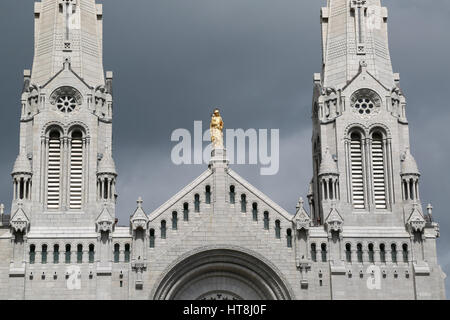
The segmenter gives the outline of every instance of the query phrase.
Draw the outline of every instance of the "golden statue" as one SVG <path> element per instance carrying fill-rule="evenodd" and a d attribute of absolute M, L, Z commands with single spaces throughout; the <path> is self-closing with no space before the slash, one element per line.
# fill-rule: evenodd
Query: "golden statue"
<path fill-rule="evenodd" d="M 223 125 L 224 127 L 223 121 L 218 108 L 216 108 L 213 113 L 212 115 L 210 127 L 211 139 L 213 147 L 214 148 L 223 148 Z"/>

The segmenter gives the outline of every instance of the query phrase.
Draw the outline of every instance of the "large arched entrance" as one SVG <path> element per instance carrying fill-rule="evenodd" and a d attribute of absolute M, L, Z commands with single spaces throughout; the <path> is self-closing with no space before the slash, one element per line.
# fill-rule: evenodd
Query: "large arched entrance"
<path fill-rule="evenodd" d="M 277 300 L 292 299 L 292 294 L 274 266 L 270 267 L 265 259 L 254 254 L 238 250 L 224 249 L 206 249 L 206 250 L 192 254 L 178 262 L 163 276 L 157 287 L 153 297 L 155 299 L 194 300 L 202 299 L 255 300 Z"/>

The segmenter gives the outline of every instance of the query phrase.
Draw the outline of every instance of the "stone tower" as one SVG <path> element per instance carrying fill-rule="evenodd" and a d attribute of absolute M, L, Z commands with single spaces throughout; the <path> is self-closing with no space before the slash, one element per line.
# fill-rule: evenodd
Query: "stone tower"
<path fill-rule="evenodd" d="M 419 193 L 419 171 L 410 150 L 409 129 L 406 113 L 406 100 L 400 88 L 400 75 L 393 72 L 389 51 L 387 27 L 388 13 L 379 0 L 328 0 L 327 6 L 321 9 L 323 66 L 322 73 L 314 75 L 314 88 L 312 114 L 313 118 L 313 177 L 310 189 L 309 199 L 314 225 L 328 227 L 337 221 L 342 229 L 364 228 L 381 236 L 381 231 L 406 228 L 411 239 L 411 249 L 405 241 L 401 249 L 406 256 L 410 250 L 414 274 L 430 274 L 428 262 L 436 264 L 435 238 L 438 234 L 438 228 L 431 218 L 423 213 Z M 387 243 L 369 248 L 369 255 L 379 256 L 379 251 L 398 250 Z M 340 248 L 347 251 L 358 250 L 349 241 L 346 248 L 340 243 Z M 416 283 L 418 292 L 429 286 L 420 280 Z M 336 234 L 335 243 L 346 240 Z"/>
<path fill-rule="evenodd" d="M 16 238 L 41 237 L 44 230 L 49 237 L 60 228 L 84 228 L 96 230 L 102 240 L 104 232 L 111 231 L 115 218 L 115 185 L 116 173 L 112 153 L 112 71 L 104 74 L 102 60 L 102 6 L 93 0 L 44 0 L 35 3 L 35 51 L 32 71 L 25 70 L 21 102 L 20 135 L 20 150 L 12 172 L 14 192 L 11 214 L 11 225 Z M 11 267 L 20 271 L 23 260 L 19 251 Z"/>

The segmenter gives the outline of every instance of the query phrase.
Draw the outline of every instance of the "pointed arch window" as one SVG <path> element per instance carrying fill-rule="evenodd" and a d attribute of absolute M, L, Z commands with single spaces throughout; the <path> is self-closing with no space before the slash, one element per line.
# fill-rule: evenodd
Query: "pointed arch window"
<path fill-rule="evenodd" d="M 129 262 L 130 260 L 130 245 L 128 242 L 126 245 L 125 243 L 124 259 L 125 262 Z"/>
<path fill-rule="evenodd" d="M 69 244 L 67 244 L 65 248 L 65 262 L 66 264 L 70 264 L 71 262 L 71 245 Z"/>
<path fill-rule="evenodd" d="M 288 248 L 292 248 L 292 231 L 289 227 L 289 230 L 288 228 L 286 232 L 287 240 L 287 246 Z"/>
<path fill-rule="evenodd" d="M 266 210 L 264 213 L 264 228 L 265 230 L 269 230 L 269 214 Z"/>
<path fill-rule="evenodd" d="M 364 159 L 363 154 L 363 150 L 362 137 L 360 133 L 355 131 L 356 132 L 351 133 L 350 151 L 351 173 L 352 195 L 352 199 L 353 205 L 355 209 L 365 209 L 365 198 L 364 171 L 364 167 L 363 163 Z"/>
<path fill-rule="evenodd" d="M 230 187 L 229 197 L 230 195 L 230 204 L 235 204 L 235 187 L 236 186 L 232 185 Z"/>
<path fill-rule="evenodd" d="M 167 221 L 163 220 L 161 222 L 161 237 L 162 239 L 166 239 L 166 222 Z"/>
<path fill-rule="evenodd" d="M 81 209 L 82 205 L 82 195 L 83 173 L 83 135 L 81 131 L 77 129 L 73 131 L 71 135 L 70 156 L 70 183 L 69 190 L 70 194 L 69 199 L 70 205 L 70 209 Z"/>
<path fill-rule="evenodd" d="M 44 244 L 42 245 L 41 258 L 41 262 L 42 264 L 46 264 L 47 262 L 47 258 L 48 252 L 47 248 L 48 248 L 46 244 Z"/>
<path fill-rule="evenodd" d="M 90 244 L 89 247 L 89 253 L 88 251 L 89 258 L 88 256 L 89 260 L 89 263 L 94 263 L 95 257 L 95 248 L 94 244 Z"/>
<path fill-rule="evenodd" d="M 321 246 L 321 258 L 322 262 L 327 262 L 327 245 L 324 243 L 322 243 Z"/>
<path fill-rule="evenodd" d="M 244 213 L 247 211 L 247 203 L 246 196 L 247 195 L 243 194 L 241 196 L 241 212 Z"/>
<path fill-rule="evenodd" d="M 211 202 L 211 188 L 208 184 L 205 188 L 205 202 L 206 204 L 210 204 Z"/>
<path fill-rule="evenodd" d="M 381 263 L 386 263 L 386 255 L 385 244 L 380 244 L 380 259 Z"/>
<path fill-rule="evenodd" d="M 47 163 L 48 163 L 47 170 L 47 205 L 49 209 L 60 209 L 60 201 L 61 169 L 61 135 L 59 130 L 53 129 L 49 134 L 48 146 Z"/>
<path fill-rule="evenodd" d="M 363 263 L 363 252 L 362 245 L 363 244 L 359 243 L 357 245 L 357 257 L 358 263 Z"/>
<path fill-rule="evenodd" d="M 317 262 L 317 247 L 315 243 L 312 243 L 311 246 L 311 258 L 313 262 Z"/>
<path fill-rule="evenodd" d="M 53 250 L 53 262 L 54 264 L 58 264 L 59 262 L 59 245 L 57 244 L 55 244 Z"/>
<path fill-rule="evenodd" d="M 29 257 L 29 262 L 30 264 L 34 264 L 35 262 L 36 248 L 34 244 L 32 244 L 31 246 L 30 244 Z"/>
<path fill-rule="evenodd" d="M 368 251 L 369 261 L 370 263 L 374 263 L 374 246 L 371 242 L 368 246 Z"/>
<path fill-rule="evenodd" d="M 392 244 L 391 247 L 391 259 L 393 263 L 397 263 L 397 248 L 396 244 Z"/>
<path fill-rule="evenodd" d="M 371 159 L 372 165 L 373 192 L 374 196 L 374 201 L 376 209 L 386 209 L 387 207 L 386 185 L 385 170 L 385 151 L 383 135 L 379 132 L 375 132 L 372 136 L 372 155 Z"/>
<path fill-rule="evenodd" d="M 79 263 L 79 264 L 83 262 L 83 246 L 82 244 L 78 244 L 77 247 L 77 263 Z"/>
<path fill-rule="evenodd" d="M 345 250 L 346 262 L 350 263 L 352 262 L 351 245 L 350 243 L 347 243 L 345 247 Z"/>
<path fill-rule="evenodd" d="M 194 199 L 194 207 L 196 213 L 200 212 L 200 198 L 199 194 L 195 194 Z"/>
<path fill-rule="evenodd" d="M 409 261 L 408 249 L 408 245 L 407 244 L 403 244 L 402 247 L 402 251 L 403 261 L 404 263 L 408 263 Z"/>

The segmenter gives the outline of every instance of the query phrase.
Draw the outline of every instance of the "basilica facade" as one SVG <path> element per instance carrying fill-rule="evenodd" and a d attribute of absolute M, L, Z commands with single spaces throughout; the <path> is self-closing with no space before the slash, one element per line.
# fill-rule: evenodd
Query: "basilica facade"
<path fill-rule="evenodd" d="M 312 134 L 313 173 L 307 200 L 299 199 L 295 213 L 286 211 L 236 173 L 229 165 L 223 143 L 215 143 L 209 165 L 202 174 L 153 212 L 146 212 L 140 198 L 127 226 L 119 226 L 116 217 L 116 172 L 112 147 L 113 101 L 113 72 L 104 72 L 102 42 L 102 5 L 92 0 L 42 0 L 34 5 L 35 33 L 33 70 L 25 70 L 21 102 L 19 153 L 12 171 L 13 198 L 10 214 L 0 212 L 0 299 L 298 299 L 445 299 L 444 274 L 437 262 L 436 249 L 439 227 L 433 219 L 431 206 L 423 208 L 419 192 L 420 172 L 410 150 L 406 100 L 400 87 L 400 77 L 392 70 L 387 35 L 388 10 L 377 0 L 328 0 L 321 13 L 323 69 L 313 77 Z M 219 141 L 223 123 L 214 127 Z"/>

